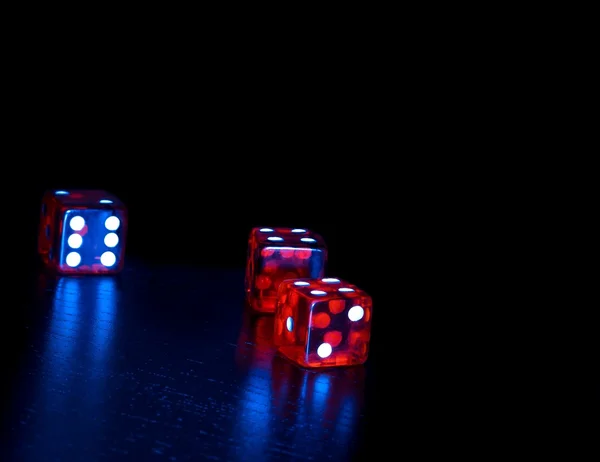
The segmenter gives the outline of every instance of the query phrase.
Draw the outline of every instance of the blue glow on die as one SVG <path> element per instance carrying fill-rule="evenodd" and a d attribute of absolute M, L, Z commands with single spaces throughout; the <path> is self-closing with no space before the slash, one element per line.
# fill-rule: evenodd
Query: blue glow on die
<path fill-rule="evenodd" d="M 122 228 L 120 219 L 116 215 L 117 211 L 106 209 L 80 209 L 76 210 L 66 210 L 64 217 L 64 225 L 59 244 L 59 264 L 74 268 L 84 265 L 88 266 L 100 264 L 108 268 L 116 266 L 121 254 L 122 238 L 121 234 Z"/>

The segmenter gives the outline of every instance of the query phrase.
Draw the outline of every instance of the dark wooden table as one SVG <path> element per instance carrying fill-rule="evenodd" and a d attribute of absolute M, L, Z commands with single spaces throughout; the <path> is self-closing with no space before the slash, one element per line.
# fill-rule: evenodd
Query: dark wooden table
<path fill-rule="evenodd" d="M 106 460 L 231 461 L 309 460 L 316 461 L 364 460 L 366 421 L 370 421 L 368 401 L 373 401 L 374 372 L 370 363 L 360 367 L 323 371 L 305 371 L 276 356 L 271 345 L 272 317 L 251 317 L 244 314 L 243 269 L 199 268 L 181 266 L 147 265 L 130 260 L 124 272 L 116 277 L 53 278 L 40 273 L 29 283 L 18 289 L 26 291 L 19 316 L 3 327 L 5 352 L 15 359 L 4 381 L 6 402 L 1 460 L 5 462 L 102 461 Z M 14 343 L 6 341 L 6 335 L 15 335 Z"/>

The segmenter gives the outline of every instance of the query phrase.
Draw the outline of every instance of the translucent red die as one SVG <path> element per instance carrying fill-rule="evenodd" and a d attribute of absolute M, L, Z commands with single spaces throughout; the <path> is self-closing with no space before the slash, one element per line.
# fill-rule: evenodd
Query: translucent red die
<path fill-rule="evenodd" d="M 42 198 L 38 239 L 38 251 L 45 265 L 49 268 L 63 274 L 107 274 L 116 273 L 123 269 L 127 223 L 127 207 L 115 196 L 103 190 L 58 190 L 56 191 L 47 191 Z"/>
<path fill-rule="evenodd" d="M 355 286 L 337 278 L 323 278 L 321 279 L 307 279 L 285 280 L 279 286 L 274 321 L 274 344 L 278 346 L 278 353 L 300 366 L 310 368 L 359 365 L 368 359 L 372 314 L 372 298 L 362 290 Z"/>
<path fill-rule="evenodd" d="M 296 278 L 318 278 L 324 275 L 327 256 L 327 249 L 323 238 L 318 234 L 304 228 L 278 228 L 258 227 L 252 229 L 249 237 L 245 284 L 247 301 L 254 311 L 265 313 L 273 313 L 275 308 L 278 286 L 282 280 Z"/>

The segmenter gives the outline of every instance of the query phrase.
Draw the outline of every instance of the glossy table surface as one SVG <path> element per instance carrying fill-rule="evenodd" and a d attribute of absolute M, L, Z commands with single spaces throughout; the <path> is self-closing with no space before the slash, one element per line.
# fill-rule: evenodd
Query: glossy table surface
<path fill-rule="evenodd" d="M 19 288 L 27 293 L 13 322 L 3 325 L 5 357 L 15 358 L 6 373 L 1 460 L 6 462 L 136 460 L 194 461 L 199 460 L 234 461 L 306 460 L 319 461 L 363 460 L 369 408 L 368 401 L 373 401 L 374 375 L 369 363 L 353 368 L 318 371 L 302 370 L 276 355 L 270 343 L 273 328 L 271 316 L 251 317 L 244 310 L 243 269 L 197 268 L 183 266 L 147 265 L 131 260 L 119 276 L 67 277 L 57 278 L 38 273 L 32 281 Z M 13 343 L 6 341 L 6 335 L 15 335 Z"/>

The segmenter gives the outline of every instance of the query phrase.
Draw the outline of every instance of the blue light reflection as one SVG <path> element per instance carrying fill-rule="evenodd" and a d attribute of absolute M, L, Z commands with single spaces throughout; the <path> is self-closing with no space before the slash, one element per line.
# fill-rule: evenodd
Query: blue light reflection
<path fill-rule="evenodd" d="M 236 364 L 240 373 L 240 397 L 238 401 L 236 423 L 232 431 L 235 440 L 252 443 L 230 449 L 232 460 L 267 460 L 271 430 L 271 422 L 273 415 L 271 386 L 271 366 L 274 354 L 272 340 L 274 325 L 272 316 L 251 317 L 245 312 L 242 323 L 242 328 L 238 337 L 235 358 Z"/>
<path fill-rule="evenodd" d="M 97 438 L 102 432 L 107 397 L 108 364 L 111 358 L 110 349 L 114 335 L 118 293 L 115 279 L 108 277 L 73 278 L 64 276 L 58 280 L 54 293 L 44 345 L 40 358 L 42 365 L 41 381 L 37 386 L 39 399 L 35 406 L 37 422 L 43 422 L 39 439 L 47 445 L 43 450 L 49 460 L 53 460 L 53 454 L 59 454 L 64 443 L 76 437 L 94 450 L 101 450 L 103 443 Z M 97 429 L 98 433 L 90 432 L 90 421 L 92 429 Z M 86 430 L 80 434 L 75 434 L 80 428 Z"/>
<path fill-rule="evenodd" d="M 277 418 L 285 420 L 292 427 L 288 435 L 280 435 L 279 439 L 288 438 L 290 447 L 299 452 L 298 457 L 303 455 L 304 445 L 311 447 L 310 453 L 323 451 L 334 455 L 333 460 L 347 460 L 357 442 L 353 438 L 357 433 L 364 401 L 365 370 L 363 366 L 331 370 L 310 370 L 302 369 L 284 359 L 277 356 L 273 362 L 272 384 L 274 408 L 277 413 Z M 313 425 L 317 421 L 321 425 Z"/>

